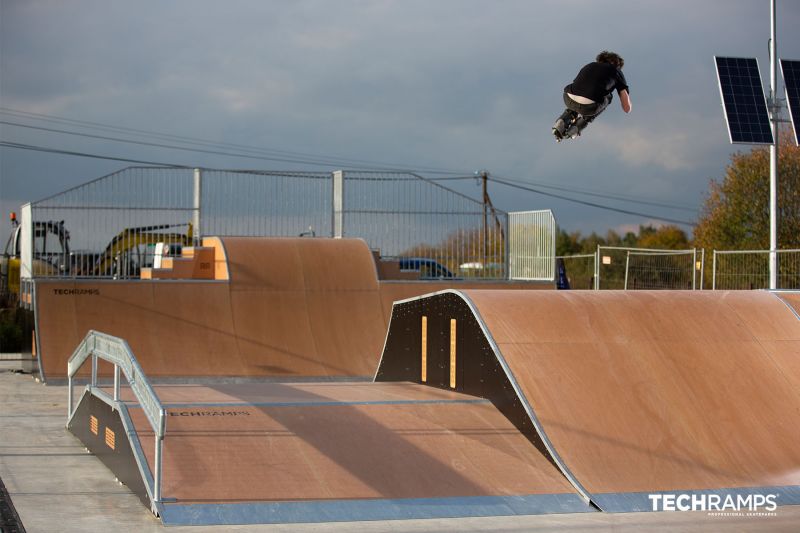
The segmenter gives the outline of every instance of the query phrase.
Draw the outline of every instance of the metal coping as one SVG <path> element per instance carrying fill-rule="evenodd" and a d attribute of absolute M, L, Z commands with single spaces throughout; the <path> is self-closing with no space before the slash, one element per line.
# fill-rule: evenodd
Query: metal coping
<path fill-rule="evenodd" d="M 414 400 L 337 401 L 333 400 L 329 401 L 295 402 L 187 402 L 163 403 L 164 409 L 202 407 L 206 408 L 221 407 L 268 407 L 272 408 L 297 407 L 376 406 L 410 405 L 451 404 L 489 404 L 489 399 L 436 399 Z M 128 409 L 141 408 L 140 404 L 129 404 Z"/>
<path fill-rule="evenodd" d="M 274 502 L 211 504 L 184 504 L 168 503 L 163 506 L 161 518 L 165 525 L 213 525 L 236 524 L 307 523 L 384 520 L 503 516 L 595 512 L 579 495 L 572 493 L 508 496 L 488 496 L 405 499 L 369 499 L 347 500 Z"/>

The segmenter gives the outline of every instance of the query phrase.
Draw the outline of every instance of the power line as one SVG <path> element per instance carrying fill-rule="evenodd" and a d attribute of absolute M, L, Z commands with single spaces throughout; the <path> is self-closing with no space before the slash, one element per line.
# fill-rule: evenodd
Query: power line
<path fill-rule="evenodd" d="M 157 162 L 135 159 L 100 155 L 45 147 L 0 140 L 0 147 L 28 150 L 56 154 L 132 163 L 166 167 L 183 168 L 193 168 L 193 166 L 170 163 Z M 494 177 L 488 178 L 497 183 L 511 187 L 591 207 L 620 213 L 646 217 L 694 227 L 695 223 L 655 215 L 622 209 L 572 198 L 516 184 L 506 180 Z"/>
<path fill-rule="evenodd" d="M 38 146 L 0 140 L 0 147 L 4 147 L 64 155 L 76 156 L 90 158 L 142 164 L 156 166 L 180 168 L 194 168 L 190 166 L 168 163 L 164 163 L 125 158 L 85 153 Z"/>
<path fill-rule="evenodd" d="M 256 147 L 233 143 L 217 142 L 198 138 L 175 135 L 73 119 L 23 111 L 0 107 L 0 113 L 18 117 L 70 125 L 91 129 L 144 136 L 198 146 L 231 148 L 247 152 L 270 155 L 265 159 L 270 160 L 322 166 L 350 165 L 354 168 L 363 168 L 372 170 L 379 166 L 386 170 L 406 170 L 406 165 L 342 157 Z M 104 139 L 103 136 L 94 136 L 89 134 L 44 128 L 16 123 L 3 122 L 6 124 L 74 135 L 79 135 Z M 418 167 L 417 170 L 432 174 L 464 174 L 466 171 L 457 171 L 435 167 Z M 221 153 L 214 150 L 206 153 L 236 157 L 254 157 L 249 155 Z M 141 143 L 141 141 L 114 138 L 104 138 L 119 142 Z M 171 146 L 164 146 L 149 142 L 148 145 L 159 147 L 176 148 Z M 183 146 L 176 149 L 190 150 Z"/>
<path fill-rule="evenodd" d="M 586 189 L 563 187 L 549 184 L 500 176 L 503 179 L 510 182 L 528 186 L 533 185 L 539 187 L 570 192 L 583 195 L 616 200 L 620 201 L 673 209 L 696 213 L 698 209 L 685 205 L 664 203 L 660 202 L 656 202 L 644 198 L 631 196 L 610 194 Z"/>
<path fill-rule="evenodd" d="M 444 175 L 455 174 L 449 177 L 428 178 L 434 181 L 468 180 L 476 177 L 459 175 L 466 173 L 430 167 L 426 167 L 413 169 L 404 165 L 392 165 L 361 159 L 352 159 L 254 147 L 232 143 L 216 142 L 190 137 L 155 132 L 67 118 L 0 107 L 0 113 L 17 117 L 78 126 L 78 127 L 165 139 L 179 142 L 183 144 L 208 147 L 229 147 L 251 153 L 234 153 L 217 150 L 191 148 L 152 142 L 120 138 L 45 127 L 0 120 L 0 124 L 49 132 L 166 149 L 172 149 L 232 157 L 326 167 L 342 164 L 349 164 L 353 170 L 396 171 Z M 532 183 L 538 187 L 568 192 L 588 196 L 692 212 L 696 212 L 696 209 L 685 206 L 655 202 L 646 199 L 620 195 L 615 195 L 593 190 L 559 186 L 538 182 Z M 386 165 L 383 169 L 372 166 L 352 165 L 352 162 Z M 507 181 L 527 185 L 531 182 L 505 177 Z M 280 157 L 254 154 L 282 154 L 294 157 Z"/>
<path fill-rule="evenodd" d="M 616 208 L 614 207 L 576 199 L 520 185 L 501 179 L 490 177 L 491 181 L 514 188 L 531 192 L 558 199 L 600 209 L 626 214 L 645 217 L 694 227 L 696 224 L 692 222 L 664 217 L 655 215 Z"/>

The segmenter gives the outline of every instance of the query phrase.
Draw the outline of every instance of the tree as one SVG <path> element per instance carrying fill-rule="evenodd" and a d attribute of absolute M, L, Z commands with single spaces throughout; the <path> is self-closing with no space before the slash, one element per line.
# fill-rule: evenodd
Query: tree
<path fill-rule="evenodd" d="M 746 153 L 739 152 L 733 155 L 721 181 L 711 180 L 708 194 L 694 232 L 696 246 L 708 249 L 727 250 L 769 250 L 769 150 L 765 147 L 758 147 Z M 778 171 L 778 247 L 783 249 L 800 247 L 800 148 L 796 147 L 788 134 L 780 136 Z"/>
<path fill-rule="evenodd" d="M 687 234 L 677 226 L 671 225 L 655 228 L 651 226 L 645 227 L 640 227 L 640 234 L 636 246 L 642 248 L 674 250 L 683 250 L 691 248 Z"/>

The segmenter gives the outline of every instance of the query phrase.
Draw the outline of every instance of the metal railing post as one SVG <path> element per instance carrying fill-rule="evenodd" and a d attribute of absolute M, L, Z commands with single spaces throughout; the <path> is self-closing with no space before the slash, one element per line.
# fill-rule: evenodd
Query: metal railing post
<path fill-rule="evenodd" d="M 68 377 L 68 420 L 72 416 L 73 408 L 73 378 L 70 374 Z"/>
<path fill-rule="evenodd" d="M 91 358 L 92 362 L 91 375 L 91 387 L 93 388 L 97 387 L 98 363 L 98 358 L 96 353 L 92 350 Z"/>
<path fill-rule="evenodd" d="M 120 369 L 119 365 L 115 364 L 114 367 L 114 388 L 113 397 L 114 401 L 120 401 Z"/>
<path fill-rule="evenodd" d="M 153 495 L 154 504 L 161 501 L 162 462 L 163 436 L 156 433 L 155 438 L 154 484 Z"/>

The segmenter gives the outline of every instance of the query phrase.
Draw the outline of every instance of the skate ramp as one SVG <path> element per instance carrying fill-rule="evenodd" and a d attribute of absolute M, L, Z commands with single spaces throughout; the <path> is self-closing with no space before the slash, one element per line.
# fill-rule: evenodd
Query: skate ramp
<path fill-rule="evenodd" d="M 162 501 L 156 507 L 165 525 L 277 523 L 505 515 L 592 511 L 553 465 L 487 400 L 409 383 L 329 383 L 295 384 L 262 383 L 212 386 L 184 385 L 156 385 L 155 391 L 168 412 L 163 447 Z M 143 485 L 153 478 L 154 452 L 152 427 L 128 389 L 122 389 L 122 407 L 114 410 L 88 390 L 68 426 L 92 452 L 105 455 L 106 464 L 150 506 L 149 496 Z M 115 442 L 119 457 L 110 461 L 105 427 L 118 428 L 114 440 L 130 439 L 130 443 Z M 141 468 L 144 484 L 134 474 Z"/>
<path fill-rule="evenodd" d="M 393 301 L 451 287 L 553 288 L 547 284 L 466 282 L 379 282 L 373 257 L 364 240 L 353 239 L 263 238 L 229 237 L 211 240 L 225 263 L 214 265 L 218 280 L 36 280 L 35 306 L 38 364 L 43 380 L 65 380 L 67 358 L 89 330 L 101 331 L 126 339 L 149 375 L 156 378 L 217 377 L 293 379 L 301 376 L 327 379 L 373 376 L 379 359 Z M 101 365 L 101 375 L 108 375 L 109 369 Z"/>
<path fill-rule="evenodd" d="M 449 389 L 454 376 L 456 391 L 490 398 L 519 427 L 532 424 L 558 466 L 575 487 L 605 511 L 652 510 L 651 493 L 731 494 L 778 493 L 778 504 L 800 503 L 800 368 L 797 363 L 800 346 L 800 319 L 773 293 L 756 291 L 742 292 L 448 291 L 395 304 L 377 380 L 421 381 L 422 352 L 426 350 L 427 384 Z M 422 349 L 422 316 L 426 319 L 427 343 Z M 455 351 L 455 372 L 450 361 Z"/>

